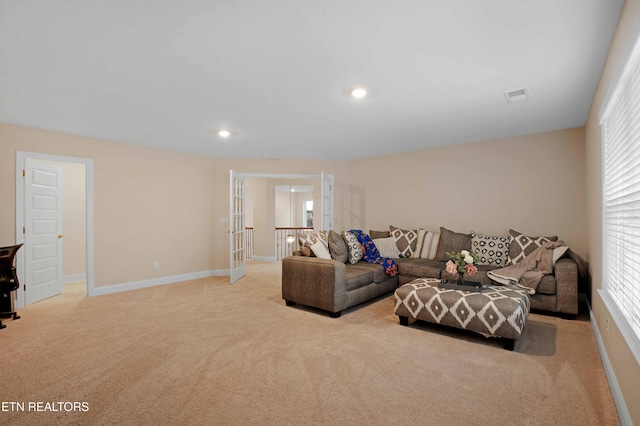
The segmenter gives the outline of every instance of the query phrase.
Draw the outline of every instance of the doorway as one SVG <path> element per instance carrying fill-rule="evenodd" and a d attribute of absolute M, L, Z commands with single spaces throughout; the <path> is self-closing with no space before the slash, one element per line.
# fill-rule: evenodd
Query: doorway
<path fill-rule="evenodd" d="M 31 194 L 33 181 L 27 172 L 34 173 L 33 163 L 53 167 L 52 173 L 55 173 L 55 168 L 61 168 L 65 166 L 71 184 L 71 179 L 82 179 L 84 182 L 76 182 L 83 192 L 80 207 L 84 214 L 84 229 L 78 229 L 77 223 L 69 223 L 64 229 L 70 231 L 69 240 L 73 240 L 73 251 L 82 250 L 81 255 L 74 255 L 71 249 L 69 254 L 84 263 L 84 267 L 72 262 L 62 268 L 64 275 L 59 270 L 55 285 L 62 291 L 62 284 L 59 280 L 71 282 L 84 279 L 85 283 L 86 295 L 92 296 L 94 288 L 93 259 L 93 161 L 89 159 L 19 151 L 16 156 L 16 240 L 18 244 L 32 241 L 33 235 L 28 233 L 35 227 L 30 223 L 34 205 L 26 198 L 25 194 Z M 18 252 L 16 262 L 18 277 L 21 285 L 16 294 L 16 307 L 20 308 L 34 300 L 29 291 L 37 288 L 32 284 L 33 276 L 31 265 L 27 263 L 26 248 Z M 61 229 L 52 237 L 62 239 L 66 237 Z M 44 249 L 54 246 L 51 242 L 43 245 Z M 57 268 L 45 269 L 44 274 L 50 273 Z M 65 177 L 62 173 L 60 185 L 64 185 Z M 72 221 L 77 221 L 77 217 L 69 216 Z M 59 256 L 63 256 L 64 250 L 60 250 Z M 83 271 L 82 273 L 74 273 L 69 271 Z M 80 237 L 85 241 L 77 242 Z M 50 291 L 58 291 L 52 287 Z M 73 201 L 77 206 L 78 200 Z M 52 229 L 47 233 L 51 234 Z"/>

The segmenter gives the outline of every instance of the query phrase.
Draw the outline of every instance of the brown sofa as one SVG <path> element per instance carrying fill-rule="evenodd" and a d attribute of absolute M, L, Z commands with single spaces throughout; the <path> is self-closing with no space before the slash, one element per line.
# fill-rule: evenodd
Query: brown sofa
<path fill-rule="evenodd" d="M 395 290 L 399 286 L 421 277 L 428 278 L 448 279 L 453 277 L 445 270 L 445 262 L 416 258 L 395 258 L 398 268 L 398 275 L 394 277 L 387 276 L 381 265 L 360 261 L 354 264 L 340 262 L 330 259 L 292 255 L 282 260 L 282 297 L 288 305 L 300 304 L 327 311 L 338 318 L 344 310 Z M 578 313 L 578 268 L 576 262 L 570 258 L 564 257 L 555 263 L 554 274 L 543 277 L 535 295 L 530 296 L 531 309 L 574 315 Z M 489 266 L 478 265 L 478 273 L 467 277 L 469 281 L 478 281 L 489 286 L 498 284 L 488 278 L 487 272 L 493 268 Z"/>

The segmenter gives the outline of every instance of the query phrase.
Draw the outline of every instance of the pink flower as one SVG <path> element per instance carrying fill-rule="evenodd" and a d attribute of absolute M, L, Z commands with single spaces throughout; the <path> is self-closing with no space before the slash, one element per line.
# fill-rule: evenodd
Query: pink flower
<path fill-rule="evenodd" d="M 472 264 L 469 264 L 465 265 L 465 274 L 470 275 L 475 274 L 477 271 L 477 267 Z"/>
<path fill-rule="evenodd" d="M 452 262 L 454 261 L 449 260 L 446 264 L 446 271 L 451 274 L 455 274 L 459 271 L 457 271 L 457 266 Z"/>

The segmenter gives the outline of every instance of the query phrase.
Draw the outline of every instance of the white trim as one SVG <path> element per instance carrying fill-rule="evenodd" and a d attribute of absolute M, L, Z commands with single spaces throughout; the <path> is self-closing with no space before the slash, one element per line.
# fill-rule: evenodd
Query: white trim
<path fill-rule="evenodd" d="M 615 72 L 609 83 L 607 91 L 601 105 L 598 116 L 600 125 L 602 121 L 606 113 L 622 75 L 629 61 L 630 57 L 634 50 L 634 47 L 640 39 L 640 13 L 639 13 L 633 26 L 622 54 L 619 58 Z"/>
<path fill-rule="evenodd" d="M 86 280 L 86 274 L 82 273 L 84 274 L 78 274 L 66 275 L 62 278 L 64 283 L 76 282 Z"/>
<path fill-rule="evenodd" d="M 251 260 L 259 261 L 270 262 L 274 262 L 276 261 L 276 257 L 274 256 L 253 256 L 253 259 Z"/>
<path fill-rule="evenodd" d="M 133 290 L 186 281 L 216 276 L 229 276 L 229 270 L 209 270 L 183 274 L 156 278 L 104 286 L 99 286 L 94 289 L 93 296 L 97 296 L 116 293 Z"/>
<path fill-rule="evenodd" d="M 609 360 L 601 334 L 599 331 L 595 318 L 588 300 L 586 301 L 590 316 L 590 321 L 591 323 L 605 373 L 611 390 L 613 399 L 617 410 L 620 422 L 622 426 L 632 426 L 633 423 L 628 410 L 621 390 L 619 386 L 613 369 Z"/>
<path fill-rule="evenodd" d="M 317 179 L 321 178 L 321 174 L 281 174 L 259 173 L 240 173 L 246 177 L 255 178 L 286 179 Z"/>
<path fill-rule="evenodd" d="M 93 243 L 94 239 L 93 230 L 93 180 L 94 172 L 92 159 L 56 155 L 22 151 L 16 151 L 16 244 L 24 243 L 24 236 L 22 233 L 24 214 L 24 181 L 22 177 L 22 171 L 25 165 L 25 160 L 29 158 L 48 161 L 54 161 L 81 164 L 85 164 L 85 211 L 86 217 L 85 221 L 86 231 L 86 287 L 88 296 L 94 295 L 94 250 Z M 22 250 L 17 253 L 16 260 L 17 273 L 20 281 L 24 279 L 24 269 L 25 265 Z M 24 285 L 21 285 L 17 292 L 16 308 L 22 308 L 25 302 Z"/>
<path fill-rule="evenodd" d="M 598 289 L 597 291 L 609 312 L 611 318 L 615 323 L 639 365 L 640 365 L 640 341 L 621 311 L 617 304 L 606 289 Z"/>

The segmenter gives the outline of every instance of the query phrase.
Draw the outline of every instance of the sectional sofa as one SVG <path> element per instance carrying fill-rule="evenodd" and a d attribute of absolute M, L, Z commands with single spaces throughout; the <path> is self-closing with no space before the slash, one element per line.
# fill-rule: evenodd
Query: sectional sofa
<path fill-rule="evenodd" d="M 389 232 L 368 231 L 375 242 L 394 239 L 399 250 L 399 255 L 393 258 L 397 265 L 398 275 L 388 276 L 381 265 L 353 259 L 344 260 L 344 256 L 334 255 L 329 244 L 331 258 L 319 258 L 303 251 L 282 259 L 282 297 L 288 305 L 301 304 L 326 311 L 338 318 L 344 310 L 391 292 L 400 286 L 419 278 L 429 278 L 448 279 L 453 278 L 445 269 L 448 252 L 464 249 L 478 251 L 482 260 L 477 266 L 478 272 L 467 279 L 489 285 L 498 285 L 487 276 L 488 271 L 502 267 L 509 262 L 525 256 L 531 241 L 555 241 L 558 237 L 529 237 L 510 229 L 510 237 L 489 237 L 475 233 L 467 234 L 457 233 L 441 227 L 440 235 L 433 233 L 428 244 L 429 232 L 425 233 L 419 248 L 420 230 L 406 231 L 392 226 Z M 555 262 L 553 274 L 544 276 L 534 294 L 530 296 L 531 309 L 546 311 L 572 316 L 578 313 L 579 261 L 566 255 Z M 501 256 L 495 257 L 496 251 Z"/>

